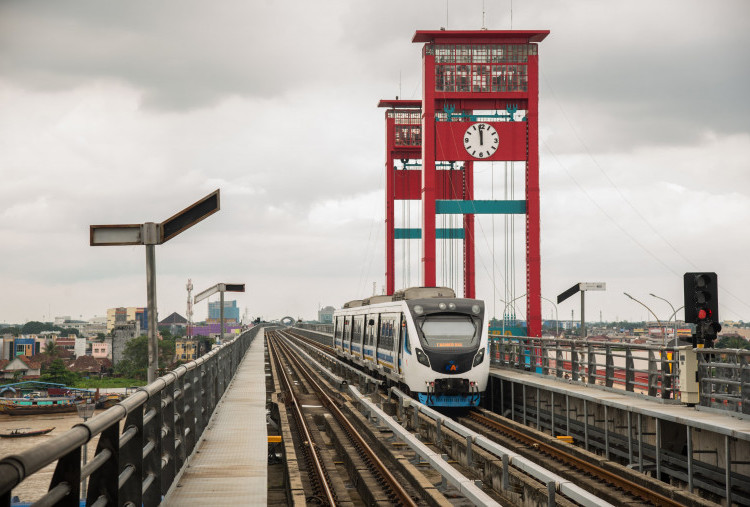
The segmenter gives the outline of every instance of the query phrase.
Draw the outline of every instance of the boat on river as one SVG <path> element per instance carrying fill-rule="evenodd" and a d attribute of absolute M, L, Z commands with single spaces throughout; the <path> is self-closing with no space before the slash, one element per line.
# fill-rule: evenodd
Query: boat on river
<path fill-rule="evenodd" d="M 87 402 L 84 398 L 54 397 L 52 398 L 0 398 L 0 414 L 17 415 L 38 415 L 64 413 L 76 411 L 79 404 Z"/>
<path fill-rule="evenodd" d="M 52 431 L 56 428 L 54 427 L 50 428 L 42 429 L 41 430 L 23 431 L 30 428 L 20 428 L 14 429 L 9 433 L 0 433 L 0 437 L 5 438 L 19 438 L 37 436 L 44 435 Z"/>

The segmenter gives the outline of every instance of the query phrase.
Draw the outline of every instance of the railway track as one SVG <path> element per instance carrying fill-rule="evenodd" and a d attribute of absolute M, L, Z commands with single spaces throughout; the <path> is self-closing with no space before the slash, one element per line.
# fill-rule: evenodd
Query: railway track
<path fill-rule="evenodd" d="M 524 426 L 506 424 L 498 415 L 476 410 L 469 413 L 466 417 L 458 418 L 458 422 L 484 435 L 503 446 L 511 448 L 523 456 L 536 462 L 550 464 L 550 458 L 555 461 L 554 469 L 556 473 L 580 485 L 597 496 L 615 504 L 671 506 L 678 506 L 683 504 L 653 490 L 653 485 L 641 477 L 644 482 L 637 482 L 613 471 L 601 467 L 582 456 L 580 449 L 576 452 L 563 450 L 562 445 L 553 445 L 547 435 L 535 435 Z"/>
<path fill-rule="evenodd" d="M 616 505 L 662 505 L 666 506 L 683 505 L 688 497 L 694 498 L 698 504 L 703 504 L 703 500 L 682 491 L 680 495 L 674 495 L 679 488 L 668 485 L 646 475 L 638 473 L 609 461 L 604 464 L 602 458 L 571 445 L 569 450 L 564 449 L 570 444 L 563 444 L 548 435 L 534 431 L 527 427 L 507 420 L 490 412 L 476 410 L 469 413 L 468 417 L 456 417 L 455 420 L 470 429 L 484 435 L 493 441 L 520 454 L 533 461 L 542 465 L 575 484 L 579 484 L 594 495 Z M 329 347 L 296 333 L 291 333 L 297 338 L 331 355 L 334 351 Z"/>
<path fill-rule="evenodd" d="M 269 355 L 276 364 L 286 406 L 293 415 L 299 443 L 298 448 L 302 450 L 307 477 L 308 502 L 329 505 L 350 504 L 359 500 L 367 504 L 384 503 L 409 506 L 418 505 L 416 493 L 408 491 L 403 485 L 406 481 L 391 470 L 379 457 L 373 448 L 354 426 L 339 407 L 340 402 L 327 394 L 328 388 L 320 384 L 275 332 L 268 334 Z M 312 420 L 317 416 L 307 409 L 315 407 L 311 399 L 312 395 L 336 422 L 330 422 L 329 437 L 347 459 L 346 468 L 351 475 L 342 479 L 337 466 L 344 463 L 335 461 L 328 449 L 328 443 Z M 347 484 L 356 484 L 359 498 L 352 498 L 352 490 Z"/>

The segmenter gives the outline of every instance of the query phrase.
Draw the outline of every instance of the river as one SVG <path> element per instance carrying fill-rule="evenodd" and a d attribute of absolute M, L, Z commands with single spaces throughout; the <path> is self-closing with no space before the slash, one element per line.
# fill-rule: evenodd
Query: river
<path fill-rule="evenodd" d="M 61 414 L 13 416 L 5 414 L 0 414 L 0 433 L 7 433 L 16 428 L 27 428 L 31 430 L 36 430 L 54 427 L 53 431 L 45 435 L 25 438 L 0 438 L 0 458 L 23 451 L 30 448 L 41 445 L 64 433 L 73 426 L 83 421 L 75 412 Z M 30 502 L 38 499 L 47 491 L 54 472 L 56 461 L 25 480 L 12 491 L 12 496 L 17 497 L 24 502 Z M 87 446 L 88 461 L 93 458 L 98 439 L 98 435 Z M 95 415 L 103 411 L 98 409 Z"/>

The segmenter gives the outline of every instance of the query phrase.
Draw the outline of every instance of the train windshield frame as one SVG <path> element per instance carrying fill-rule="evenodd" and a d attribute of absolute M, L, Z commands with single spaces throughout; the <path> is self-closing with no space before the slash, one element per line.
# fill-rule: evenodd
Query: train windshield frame
<path fill-rule="evenodd" d="M 471 315 L 460 313 L 433 313 L 417 319 L 420 335 L 424 346 L 436 349 L 441 348 L 461 348 L 478 346 L 480 337 L 481 324 Z"/>

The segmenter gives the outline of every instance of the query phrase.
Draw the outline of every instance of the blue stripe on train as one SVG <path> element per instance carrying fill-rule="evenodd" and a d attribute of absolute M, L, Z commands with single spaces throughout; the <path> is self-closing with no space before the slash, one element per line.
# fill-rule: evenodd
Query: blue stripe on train
<path fill-rule="evenodd" d="M 448 407 L 479 406 L 480 398 L 479 394 L 447 396 L 445 395 L 429 395 L 426 393 L 417 393 L 420 402 L 428 406 Z"/>

